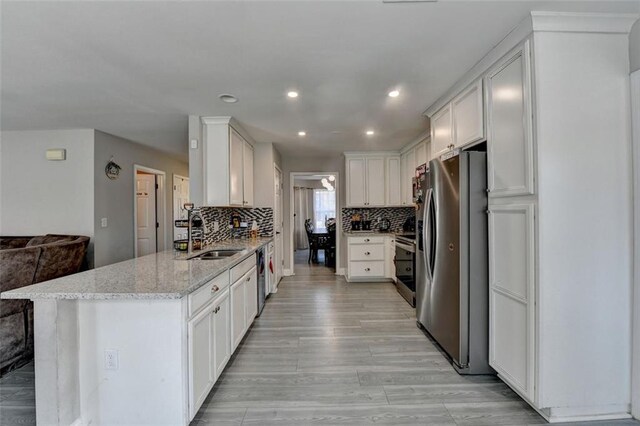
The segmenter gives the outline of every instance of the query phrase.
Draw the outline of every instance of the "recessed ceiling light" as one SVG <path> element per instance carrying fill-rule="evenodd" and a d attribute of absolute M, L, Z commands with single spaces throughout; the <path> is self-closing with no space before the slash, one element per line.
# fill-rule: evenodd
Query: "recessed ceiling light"
<path fill-rule="evenodd" d="M 299 131 L 298 134 L 298 136 L 306 136 L 306 132 L 304 131 Z"/>
<path fill-rule="evenodd" d="M 367 130 L 366 133 L 366 135 L 370 136 L 374 135 L 375 132 L 372 130 Z"/>
<path fill-rule="evenodd" d="M 296 91 L 289 91 L 287 94 L 288 97 L 291 98 L 297 98 L 299 95 L 300 94 Z"/>
<path fill-rule="evenodd" d="M 393 90 L 388 93 L 388 96 L 394 98 L 399 96 L 400 92 L 397 90 Z"/>
<path fill-rule="evenodd" d="M 219 99 L 226 103 L 234 103 L 238 102 L 238 97 L 237 99 L 234 95 L 228 94 L 221 94 L 217 97 L 219 97 Z"/>

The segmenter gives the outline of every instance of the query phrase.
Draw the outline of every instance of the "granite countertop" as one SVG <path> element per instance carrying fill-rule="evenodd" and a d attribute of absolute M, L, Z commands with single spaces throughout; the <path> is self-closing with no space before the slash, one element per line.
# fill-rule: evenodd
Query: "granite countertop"
<path fill-rule="evenodd" d="M 271 237 L 252 239 L 228 240 L 217 243 L 191 255 L 218 249 L 242 249 L 242 251 L 232 256 L 218 260 L 187 260 L 187 254 L 170 251 L 161 252 L 125 261 L 83 272 L 1 293 L 0 298 L 5 299 L 179 299 L 191 293 L 248 257 L 258 249 L 272 241 Z"/>

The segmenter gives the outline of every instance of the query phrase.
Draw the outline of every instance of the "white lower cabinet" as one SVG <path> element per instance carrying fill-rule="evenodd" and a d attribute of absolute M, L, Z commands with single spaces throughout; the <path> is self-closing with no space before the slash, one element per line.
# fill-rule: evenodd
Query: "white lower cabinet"
<path fill-rule="evenodd" d="M 213 328 L 212 314 L 213 308 L 211 307 L 202 311 L 188 322 L 189 348 L 189 382 L 190 386 L 189 399 L 189 404 L 190 418 L 193 418 L 212 387 L 215 380 L 214 361 L 214 355 L 212 351 L 214 333 Z"/>
<path fill-rule="evenodd" d="M 231 286 L 230 296 L 231 300 L 231 331 L 232 349 L 235 350 L 242 339 L 247 328 L 246 324 L 245 303 L 245 285 L 243 280 L 239 280 Z"/>
<path fill-rule="evenodd" d="M 535 362 L 534 357 L 535 333 L 534 270 L 535 266 L 534 223 L 535 204 L 531 203 L 489 205 L 489 273 L 490 295 L 490 340 L 489 351 L 490 363 L 500 376 L 524 397 L 530 401 L 534 401 Z"/>
<path fill-rule="evenodd" d="M 189 373 L 190 390 L 189 395 L 189 409 L 191 418 L 195 415 L 230 358 L 231 353 L 230 346 L 229 311 L 229 291 L 225 290 L 224 292 L 192 318 L 188 323 L 189 349 L 190 358 Z"/>
<path fill-rule="evenodd" d="M 389 249 L 393 237 L 386 235 L 380 236 L 372 236 L 368 237 L 350 236 L 347 243 L 348 247 L 347 252 L 348 259 L 347 278 L 348 281 L 376 281 L 387 280 L 391 278 L 392 269 L 389 265 L 394 260 Z"/>
<path fill-rule="evenodd" d="M 226 366 L 232 354 L 242 340 L 257 314 L 257 272 L 255 264 L 255 257 L 251 257 L 219 276 L 189 296 L 187 304 L 187 311 L 190 316 L 187 322 L 188 358 L 189 415 L 189 420 L 192 420 Z M 229 284 L 235 278 L 235 282 Z"/>
<path fill-rule="evenodd" d="M 248 328 L 255 318 L 257 314 L 257 269 L 254 267 L 248 274 L 244 281 L 245 291 L 245 306 L 246 326 L 248 330 Z"/>

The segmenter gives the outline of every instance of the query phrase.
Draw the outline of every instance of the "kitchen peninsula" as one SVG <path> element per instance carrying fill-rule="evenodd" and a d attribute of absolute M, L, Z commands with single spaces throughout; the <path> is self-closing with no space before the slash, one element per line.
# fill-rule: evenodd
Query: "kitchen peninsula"
<path fill-rule="evenodd" d="M 2 293 L 2 299 L 32 299 L 35 306 L 35 358 L 37 423 L 50 425 L 87 424 L 189 424 L 225 367 L 234 351 L 251 325 L 257 313 L 257 294 L 256 251 L 270 242 L 273 238 L 259 238 L 252 240 L 227 240 L 201 251 L 236 250 L 233 255 L 206 260 L 194 258 L 168 251 L 137 258 L 58 279 Z"/>

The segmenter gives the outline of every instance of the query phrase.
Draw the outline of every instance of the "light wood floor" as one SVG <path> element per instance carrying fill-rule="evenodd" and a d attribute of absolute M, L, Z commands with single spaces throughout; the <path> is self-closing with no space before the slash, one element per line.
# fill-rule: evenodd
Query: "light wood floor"
<path fill-rule="evenodd" d="M 529 425 L 545 422 L 502 382 L 491 376 L 464 377 L 457 374 L 438 350 L 416 327 L 413 309 L 398 295 L 392 284 L 348 284 L 325 266 L 296 264 L 296 276 L 283 279 L 276 294 L 270 296 L 262 315 L 254 324 L 191 425 L 308 425 L 312 424 L 475 425 Z M 0 425 L 35 424 L 33 369 L 31 365 L 0 379 Z M 640 425 L 632 421 L 591 423 L 612 425 Z"/>

